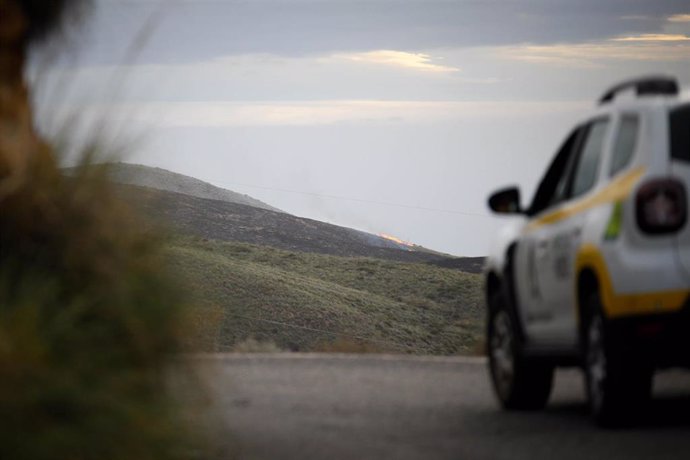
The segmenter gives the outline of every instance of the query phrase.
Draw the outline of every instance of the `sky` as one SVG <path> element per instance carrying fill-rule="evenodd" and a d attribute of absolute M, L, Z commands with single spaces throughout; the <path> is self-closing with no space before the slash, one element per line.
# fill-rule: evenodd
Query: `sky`
<path fill-rule="evenodd" d="M 292 214 L 377 233 L 385 233 L 440 251 L 462 256 L 486 255 L 494 234 L 506 221 L 489 213 L 485 200 L 494 189 L 519 184 L 525 206 L 553 154 L 574 124 L 587 116 L 604 90 L 621 80 L 650 73 L 675 75 L 684 93 L 690 93 L 690 6 L 687 1 L 593 0 L 98 0 L 79 26 L 68 31 L 57 56 L 50 47 L 36 50 L 28 73 L 38 110 L 38 126 L 50 135 L 73 131 L 74 144 L 94 136 L 112 145 L 126 145 L 123 161 L 155 166 L 188 175 L 252 196 Z"/>

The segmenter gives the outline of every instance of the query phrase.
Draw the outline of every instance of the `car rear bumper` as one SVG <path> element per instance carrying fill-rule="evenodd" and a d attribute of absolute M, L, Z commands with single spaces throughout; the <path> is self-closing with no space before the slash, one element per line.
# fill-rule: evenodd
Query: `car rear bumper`
<path fill-rule="evenodd" d="M 690 367 L 690 299 L 687 299 L 682 309 L 673 313 L 650 314 L 621 317 L 608 320 L 609 337 L 627 353 L 631 353 L 635 356 L 639 356 L 640 362 L 649 363 L 659 368 L 683 366 Z"/>

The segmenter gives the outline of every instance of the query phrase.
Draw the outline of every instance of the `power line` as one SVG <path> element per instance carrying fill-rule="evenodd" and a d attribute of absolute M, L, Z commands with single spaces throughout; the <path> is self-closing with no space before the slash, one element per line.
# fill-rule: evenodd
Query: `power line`
<path fill-rule="evenodd" d="M 321 194 L 313 192 L 301 191 L 277 188 L 261 186 L 237 182 L 221 181 L 214 181 L 215 183 L 233 186 L 235 185 L 277 192 L 298 194 L 318 197 L 323 198 L 349 201 L 387 206 L 404 208 L 459 215 L 474 217 L 490 218 L 491 216 L 487 214 L 476 213 L 420 206 L 397 203 L 379 201 L 342 196 L 337 195 Z"/>

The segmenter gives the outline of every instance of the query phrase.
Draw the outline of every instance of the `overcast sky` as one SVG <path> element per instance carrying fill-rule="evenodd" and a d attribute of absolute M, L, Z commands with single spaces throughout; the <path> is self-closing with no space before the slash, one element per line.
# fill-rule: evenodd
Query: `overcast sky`
<path fill-rule="evenodd" d="M 587 114 L 603 91 L 621 79 L 649 73 L 675 74 L 686 93 L 690 85 L 690 7 L 686 1 L 600 0 L 507 0 L 503 1 L 377 0 L 219 0 L 151 1 L 99 0 L 82 28 L 71 33 L 71 50 L 56 61 L 37 54 L 31 73 L 43 129 L 55 132 L 70 114 L 76 114 L 88 131 L 110 139 L 138 139 L 126 161 L 166 168 L 250 195 L 290 213 L 377 233 L 385 233 L 455 255 L 484 255 L 501 220 L 490 216 L 485 203 L 490 191 L 509 184 L 520 184 L 526 204 L 543 170 L 572 125 Z M 107 136 L 99 121 L 106 120 Z"/>

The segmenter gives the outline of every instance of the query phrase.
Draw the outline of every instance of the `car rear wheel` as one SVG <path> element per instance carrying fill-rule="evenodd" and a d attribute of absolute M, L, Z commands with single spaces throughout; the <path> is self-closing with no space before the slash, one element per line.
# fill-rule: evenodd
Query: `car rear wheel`
<path fill-rule="evenodd" d="M 488 343 L 489 367 L 491 378 L 496 395 L 504 408 L 511 410 L 533 410 L 542 409 L 546 404 L 551 393 L 554 369 L 551 365 L 525 357 L 522 353 L 517 332 L 517 326 L 501 297 L 498 293 L 492 296 L 489 312 L 488 331 Z"/>
<path fill-rule="evenodd" d="M 592 416 L 599 425 L 612 427 L 631 424 L 639 417 L 648 402 L 651 393 L 653 370 L 651 366 L 640 360 L 621 343 L 617 342 L 605 318 L 598 293 L 592 293 L 588 300 L 588 309 L 589 313 L 584 330 L 584 368 L 588 400 Z"/>

